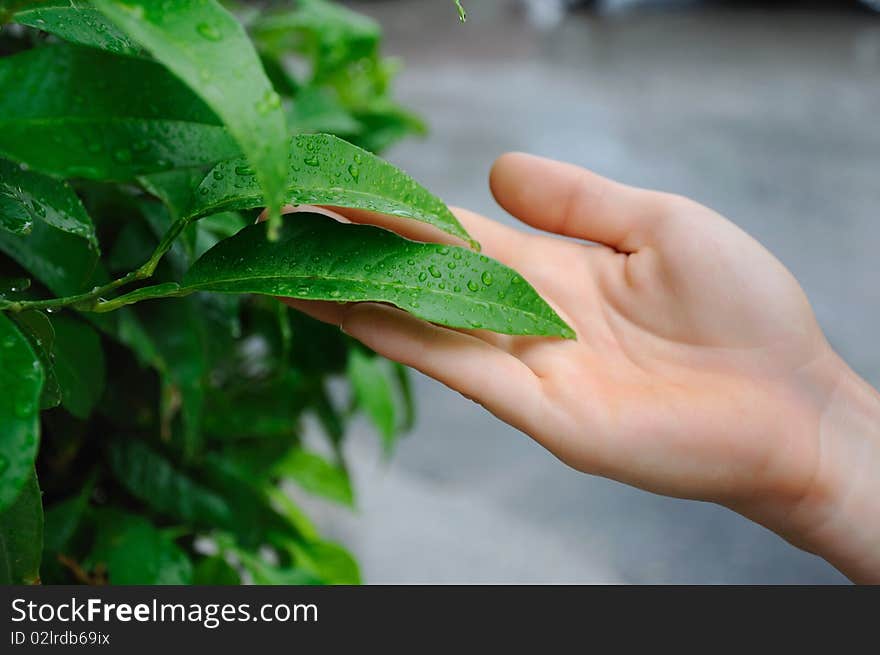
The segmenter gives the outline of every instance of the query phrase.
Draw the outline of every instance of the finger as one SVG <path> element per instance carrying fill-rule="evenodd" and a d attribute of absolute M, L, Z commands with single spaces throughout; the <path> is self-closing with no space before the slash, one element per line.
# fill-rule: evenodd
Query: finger
<path fill-rule="evenodd" d="M 498 203 L 512 215 L 537 228 L 559 234 L 601 243 L 623 252 L 633 252 L 647 243 L 652 226 L 659 214 L 663 194 L 630 187 L 605 178 L 577 166 L 522 153 L 509 153 L 500 157 L 495 163 L 490 174 L 490 187 Z"/>
<path fill-rule="evenodd" d="M 306 300 L 283 297 L 277 298 L 287 305 L 313 318 L 322 322 L 338 326 L 340 325 L 347 307 L 347 303 L 338 303 L 330 301 Z"/>
<path fill-rule="evenodd" d="M 526 233 L 504 225 L 499 222 L 463 208 L 451 207 L 452 211 L 471 236 L 481 244 L 481 253 L 512 267 L 516 267 L 517 260 L 521 260 L 523 256 L 528 255 L 529 250 L 526 246 L 529 237 Z"/>
<path fill-rule="evenodd" d="M 352 305 L 345 314 L 341 328 L 347 333 L 381 355 L 416 369 L 479 403 L 501 419 L 527 432 L 534 432 L 534 427 L 540 423 L 543 395 L 539 378 L 521 361 L 474 336 L 436 326 L 416 319 L 398 309 L 373 303 Z"/>
<path fill-rule="evenodd" d="M 424 242 L 441 243 L 452 245 L 467 245 L 464 241 L 439 229 L 432 225 L 414 219 L 388 215 L 367 210 L 338 207 L 326 207 L 332 211 L 341 215 L 353 223 L 373 225 L 387 229 L 412 240 Z"/>

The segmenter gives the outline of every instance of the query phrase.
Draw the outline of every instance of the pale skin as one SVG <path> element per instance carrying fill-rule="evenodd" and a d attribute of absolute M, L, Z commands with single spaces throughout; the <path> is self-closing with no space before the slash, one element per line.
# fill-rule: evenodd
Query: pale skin
<path fill-rule="evenodd" d="M 856 582 L 880 583 L 880 394 L 858 377 L 829 346 L 797 281 L 773 255 L 735 225 L 705 207 L 682 197 L 625 186 L 575 166 L 514 152 L 498 159 L 489 182 L 496 200 L 508 213 L 547 234 L 525 233 L 465 210 L 454 211 L 486 253 L 519 271 L 576 331 L 577 340 L 503 336 L 482 331 L 454 330 L 422 322 L 393 307 L 376 304 L 341 304 L 287 300 L 295 307 L 335 325 L 381 354 L 417 369 L 456 390 L 530 436 L 571 467 L 665 495 L 718 502 L 770 528 L 798 546 L 821 555 Z M 415 222 L 340 209 L 351 221 L 377 223 L 419 241 L 455 241 Z"/>

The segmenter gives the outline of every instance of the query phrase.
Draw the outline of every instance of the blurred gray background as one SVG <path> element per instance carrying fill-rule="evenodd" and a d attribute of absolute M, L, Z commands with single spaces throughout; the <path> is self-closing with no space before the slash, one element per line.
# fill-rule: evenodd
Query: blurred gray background
<path fill-rule="evenodd" d="M 494 203 L 485 180 L 492 160 L 506 150 L 523 150 L 574 162 L 629 183 L 684 193 L 722 212 L 766 244 L 801 280 L 833 345 L 872 384 L 880 385 L 880 268 L 877 257 L 880 240 L 880 16 L 843 9 L 844 2 L 766 7 L 740 4 L 610 2 L 607 12 L 561 14 L 551 1 L 469 0 L 470 21 L 459 25 L 451 0 L 389 0 L 348 3 L 380 20 L 387 34 L 385 53 L 401 57 L 406 65 L 397 85 L 400 99 L 428 119 L 431 136 L 396 147 L 388 156 L 447 201 L 514 224 Z M 368 583 L 542 582 L 581 583 L 840 583 L 846 580 L 830 566 L 727 510 L 709 504 L 667 499 L 570 470 L 518 432 L 438 384 L 418 376 L 419 424 L 389 463 L 383 462 L 369 427 L 358 423 L 350 448 L 359 499 L 356 513 L 311 503 L 327 533 L 353 548 Z"/>

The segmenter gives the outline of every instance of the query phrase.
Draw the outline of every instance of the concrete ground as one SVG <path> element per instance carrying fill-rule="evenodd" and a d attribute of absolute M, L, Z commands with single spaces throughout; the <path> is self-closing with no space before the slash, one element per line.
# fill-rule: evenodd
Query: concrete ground
<path fill-rule="evenodd" d="M 433 129 L 428 140 L 398 146 L 389 157 L 452 204 L 466 206 L 506 222 L 515 222 L 494 205 L 485 183 L 492 159 L 505 150 L 524 150 L 578 163 L 627 182 L 687 194 L 729 216 L 770 248 L 801 280 L 832 343 L 874 385 L 880 385 L 880 266 L 876 255 L 880 242 L 880 18 L 832 10 L 764 10 L 739 6 L 575 15 L 558 24 L 543 16 L 537 29 L 514 0 L 470 0 L 470 22 L 460 25 L 448 0 L 352 2 L 381 21 L 387 31 L 387 53 L 403 57 L 406 66 L 398 85 L 400 99 L 424 115 Z M 663 498 L 567 469 L 530 440 L 438 384 L 418 378 L 419 424 L 388 466 L 381 462 L 368 428 L 359 424 L 351 449 L 361 506 L 357 514 L 319 507 L 321 523 L 360 556 L 367 583 L 439 582 L 840 583 L 846 580 L 822 560 L 795 549 L 767 531 L 717 506 Z"/>

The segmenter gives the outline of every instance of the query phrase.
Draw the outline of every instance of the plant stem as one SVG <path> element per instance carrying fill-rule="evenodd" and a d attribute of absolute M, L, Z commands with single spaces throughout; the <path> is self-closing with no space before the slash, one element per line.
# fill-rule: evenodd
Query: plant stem
<path fill-rule="evenodd" d="M 91 312 L 97 311 L 106 312 L 131 303 L 113 304 L 113 301 L 105 301 L 102 297 L 122 286 L 135 282 L 149 279 L 153 274 L 160 261 L 172 246 L 174 242 L 189 223 L 189 218 L 183 218 L 178 220 L 169 228 L 148 260 L 137 269 L 107 284 L 96 287 L 86 293 L 45 300 L 27 301 L 0 301 L 0 310 L 14 312 L 30 310 L 58 309 L 66 307 L 72 307 L 80 311 Z"/>

